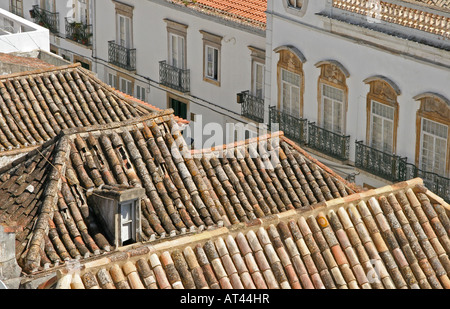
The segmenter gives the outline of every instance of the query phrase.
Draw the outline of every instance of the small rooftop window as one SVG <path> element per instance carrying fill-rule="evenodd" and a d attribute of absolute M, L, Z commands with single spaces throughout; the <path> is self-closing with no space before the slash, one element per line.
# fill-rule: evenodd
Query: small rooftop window
<path fill-rule="evenodd" d="M 283 4 L 287 12 L 294 15 L 301 17 L 305 14 L 307 6 L 308 0 L 283 0 Z"/>
<path fill-rule="evenodd" d="M 141 212 L 140 200 L 145 193 L 145 189 L 125 186 L 113 186 L 103 185 L 101 188 L 93 190 L 89 198 L 90 203 L 103 226 L 109 241 L 117 247 L 128 245 L 137 242 L 141 240 L 141 220 L 140 216 Z"/>

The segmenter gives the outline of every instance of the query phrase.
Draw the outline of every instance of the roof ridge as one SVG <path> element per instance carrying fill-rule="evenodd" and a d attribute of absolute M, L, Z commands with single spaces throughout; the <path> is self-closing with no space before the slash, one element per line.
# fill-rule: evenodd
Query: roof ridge
<path fill-rule="evenodd" d="M 108 123 L 110 124 L 93 125 L 85 127 L 77 127 L 65 129 L 61 130 L 60 134 L 63 136 L 70 136 L 82 133 L 87 133 L 95 131 L 99 131 L 112 130 L 120 128 L 124 128 L 144 122 L 166 116 L 174 118 L 174 110 L 170 108 L 165 110 L 153 112 L 142 116 L 133 118 L 118 122 Z"/>
<path fill-rule="evenodd" d="M 285 135 L 283 131 L 278 131 L 276 132 L 270 133 L 262 135 L 252 138 L 248 139 L 221 145 L 220 146 L 212 147 L 208 148 L 196 149 L 191 150 L 191 154 L 193 155 L 201 153 L 202 154 L 207 154 L 218 151 L 223 151 L 229 149 L 235 148 L 246 145 L 255 143 L 262 140 L 266 140 L 278 137 L 281 138 Z"/>
<path fill-rule="evenodd" d="M 139 107 L 141 107 L 147 111 L 155 112 L 149 106 L 133 100 L 124 95 L 124 93 L 117 89 L 111 86 L 104 82 L 97 76 L 91 71 L 81 67 L 80 66 L 79 71 L 87 75 L 87 78 L 93 79 L 102 89 L 108 90 L 111 94 L 112 95 L 124 101 L 133 107 L 136 107 L 136 104 L 139 104 Z"/>
<path fill-rule="evenodd" d="M 69 69 L 73 69 L 81 66 L 81 64 L 79 63 L 73 63 L 75 64 L 71 64 L 60 66 L 52 66 L 44 69 L 40 69 L 28 71 L 19 72 L 11 74 L 5 75 L 0 76 L 0 82 L 4 81 L 5 80 L 16 78 L 22 76 L 38 75 L 40 74 L 47 73 L 55 71 L 61 71 Z"/>
<path fill-rule="evenodd" d="M 24 263 L 25 270 L 29 270 L 33 271 L 39 267 L 41 259 L 40 251 L 45 232 L 49 225 L 49 219 L 53 219 L 53 207 L 57 204 L 58 196 L 58 189 L 60 187 L 64 177 L 61 173 L 65 173 L 67 159 L 70 154 L 70 144 L 68 138 L 65 136 L 59 136 L 60 138 L 58 143 L 52 151 L 54 154 L 52 162 L 46 157 L 42 157 L 51 165 L 51 169 L 46 175 L 48 182 L 42 194 L 43 198 L 40 206 L 32 236 L 27 245 L 26 254 Z"/>

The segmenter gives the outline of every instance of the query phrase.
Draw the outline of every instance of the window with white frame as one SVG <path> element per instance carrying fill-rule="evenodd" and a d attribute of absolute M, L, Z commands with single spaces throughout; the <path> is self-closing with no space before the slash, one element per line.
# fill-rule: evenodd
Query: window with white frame
<path fill-rule="evenodd" d="M 15 14 L 23 17 L 23 0 L 10 0 L 10 11 Z"/>
<path fill-rule="evenodd" d="M 187 30 L 188 26 L 184 24 L 168 19 L 164 19 L 167 25 L 168 41 L 168 64 L 174 67 L 181 69 L 186 69 L 187 66 L 186 61 L 186 44 Z"/>
<path fill-rule="evenodd" d="M 322 109 L 322 115 L 323 127 L 326 129 L 336 133 L 343 133 L 344 113 L 344 90 L 322 83 Z"/>
<path fill-rule="evenodd" d="M 55 0 L 41 0 L 41 5 L 44 7 L 42 8 L 50 12 L 55 12 Z"/>
<path fill-rule="evenodd" d="M 221 43 L 222 37 L 217 35 L 212 34 L 202 30 L 200 31 L 203 35 L 204 55 L 204 80 L 212 83 L 220 87 L 220 76 L 221 64 L 220 66 L 221 58 L 220 52 L 221 50 Z"/>
<path fill-rule="evenodd" d="M 169 64 L 173 66 L 181 69 L 185 68 L 185 38 L 182 36 L 173 33 L 169 33 Z"/>
<path fill-rule="evenodd" d="M 132 242 L 136 239 L 135 210 L 134 205 L 135 201 L 128 201 L 120 203 L 121 223 L 121 238 L 122 246 Z"/>
<path fill-rule="evenodd" d="M 445 175 L 446 165 L 448 134 L 448 126 L 422 117 L 421 130 L 421 143 L 419 164 L 422 170 L 435 173 L 441 175 Z"/>
<path fill-rule="evenodd" d="M 371 141 L 371 147 L 375 148 L 381 151 L 388 153 L 393 153 L 394 135 L 394 125 L 395 109 L 392 107 L 382 103 L 372 100 L 371 105 L 371 131 L 370 135 Z"/>
<path fill-rule="evenodd" d="M 117 79 L 116 75 L 112 73 L 108 73 L 108 78 L 107 80 L 109 85 L 114 88 L 117 88 Z"/>
<path fill-rule="evenodd" d="M 136 93 L 135 97 L 140 100 L 145 101 L 146 101 L 146 88 L 144 87 L 142 87 L 138 85 L 136 87 Z"/>
<path fill-rule="evenodd" d="M 219 50 L 216 48 L 207 45 L 206 48 L 206 55 L 205 60 L 206 72 L 205 76 L 208 78 L 215 80 L 218 80 L 219 60 Z"/>
<path fill-rule="evenodd" d="M 282 100 L 282 110 L 294 116 L 299 117 L 300 115 L 300 99 L 301 79 L 300 75 L 281 68 L 281 88 L 282 92 L 281 96 Z"/>
<path fill-rule="evenodd" d="M 120 83 L 120 91 L 125 93 L 129 95 L 132 95 L 133 93 L 132 82 L 124 78 L 120 77 L 119 79 Z"/>
<path fill-rule="evenodd" d="M 118 44 L 122 46 L 127 48 L 131 48 L 132 46 L 131 24 L 131 20 L 129 17 L 125 16 L 119 14 L 118 16 L 117 14 L 118 22 L 117 43 Z"/>
<path fill-rule="evenodd" d="M 251 89 L 251 93 L 255 96 L 260 99 L 264 99 L 264 90 L 265 82 L 264 78 L 265 74 L 265 50 L 259 48 L 254 46 L 248 46 L 251 52 L 251 82 L 252 80 Z"/>
<path fill-rule="evenodd" d="M 76 12 L 77 22 L 82 22 L 80 23 L 88 24 L 88 5 L 87 1 L 89 0 L 77 0 L 76 3 Z"/>
<path fill-rule="evenodd" d="M 261 62 L 254 61 L 253 64 L 253 80 L 252 91 L 254 95 L 258 98 L 263 99 L 264 97 L 264 73 L 265 68 L 264 64 L 260 63 Z"/>

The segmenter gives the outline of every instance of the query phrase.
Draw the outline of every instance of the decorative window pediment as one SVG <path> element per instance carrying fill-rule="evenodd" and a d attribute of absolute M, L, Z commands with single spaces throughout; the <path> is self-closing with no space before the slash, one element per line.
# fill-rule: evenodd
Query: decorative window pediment
<path fill-rule="evenodd" d="M 337 85 L 346 86 L 346 80 L 350 75 L 348 71 L 338 62 L 336 61 L 330 60 L 328 61 L 322 61 L 316 64 L 316 67 L 321 68 L 321 78 L 328 81 L 329 82 Z"/>
<path fill-rule="evenodd" d="M 397 96 L 401 94 L 400 88 L 392 81 L 386 77 L 380 76 L 376 76 L 368 78 L 363 82 L 370 84 L 371 88 L 370 93 L 375 96 L 379 99 L 393 103 L 397 103 Z"/>
<path fill-rule="evenodd" d="M 425 116 L 428 115 L 434 116 L 450 123 L 450 101 L 443 97 L 437 94 L 431 93 L 424 93 L 413 98 L 416 100 L 420 100 L 421 102 L 419 112 Z"/>
<path fill-rule="evenodd" d="M 450 131 L 450 101 L 441 95 L 431 92 L 427 92 L 414 97 L 415 100 L 420 100 L 420 107 L 417 112 L 416 127 L 416 156 L 415 161 L 417 166 L 424 171 L 432 172 L 439 175 L 444 176 L 448 175 L 450 170 L 450 145 L 449 141 Z"/>

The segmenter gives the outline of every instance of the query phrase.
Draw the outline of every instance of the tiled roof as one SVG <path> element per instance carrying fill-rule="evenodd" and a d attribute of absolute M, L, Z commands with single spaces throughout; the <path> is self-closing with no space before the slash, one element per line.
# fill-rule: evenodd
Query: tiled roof
<path fill-rule="evenodd" d="M 153 111 L 150 107 L 128 99 L 116 92 L 78 64 L 59 67 L 47 67 L 41 70 L 13 74 L 0 77 L 0 153 L 6 155 L 27 151 L 57 136 L 60 131 L 68 128 L 81 127 L 122 121 L 146 114 Z"/>
<path fill-rule="evenodd" d="M 188 7 L 206 14 L 213 15 L 229 20 L 262 29 L 265 29 L 266 25 L 266 17 L 265 12 L 267 8 L 267 0 L 197 0 L 193 1 L 173 0 L 167 0 L 167 1 Z"/>
<path fill-rule="evenodd" d="M 80 265 L 76 268 L 60 270 L 57 277 L 52 280 L 57 288 L 88 289 L 172 289 L 212 288 L 307 289 L 332 289 L 341 288 L 357 289 L 450 288 L 449 272 L 450 232 L 450 206 L 425 188 L 421 179 L 413 180 L 329 201 L 310 209 L 299 209 L 271 216 L 256 223 L 230 228 L 223 228 L 132 249 Z"/>
<path fill-rule="evenodd" d="M 137 98 L 122 92 L 116 89 L 114 90 L 119 93 L 125 97 L 126 98 L 134 102 L 136 102 L 142 105 L 148 106 L 151 110 L 156 111 L 163 111 L 163 109 L 157 107 L 151 104 L 141 100 Z M 174 115 L 175 120 L 180 124 L 189 124 L 189 121 L 185 119 L 178 116 Z"/>
<path fill-rule="evenodd" d="M 226 147 L 228 157 L 221 155 L 222 148 L 208 150 L 203 153 L 191 152 L 176 125 L 170 110 L 125 122 L 94 127 L 69 129 L 32 152 L 2 168 L 0 174 L 0 222 L 21 227 L 24 231 L 16 235 L 16 255 L 20 264 L 27 272 L 40 270 L 44 267 L 61 263 L 69 259 L 81 259 L 107 252 L 112 249 L 87 201 L 93 190 L 102 186 L 121 185 L 145 188 L 146 194 L 142 200 L 142 225 L 144 241 L 152 241 L 167 237 L 245 222 L 294 209 L 310 209 L 312 205 L 353 193 L 355 188 L 315 160 L 304 155 L 303 151 L 281 135 L 279 147 L 275 144 L 277 133 L 267 138 L 268 152 L 279 151 L 279 161 L 271 161 L 266 153 L 255 147 L 256 143 L 265 140 L 256 139 Z"/>

